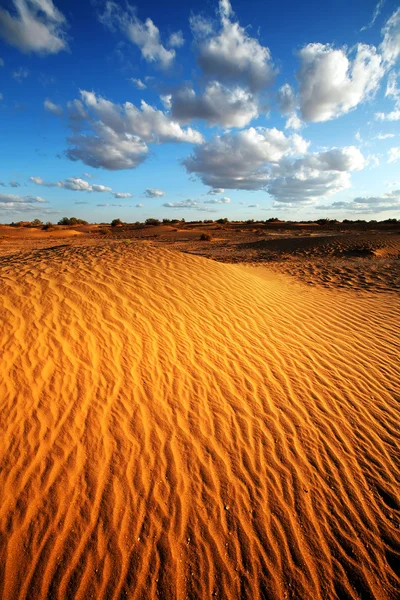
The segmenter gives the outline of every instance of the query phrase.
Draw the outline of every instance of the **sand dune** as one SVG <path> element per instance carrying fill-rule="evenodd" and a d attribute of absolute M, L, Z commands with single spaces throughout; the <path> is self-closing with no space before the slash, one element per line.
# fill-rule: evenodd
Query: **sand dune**
<path fill-rule="evenodd" d="M 396 599 L 400 592 L 399 507 L 399 334 L 400 304 L 394 295 L 354 294 L 309 287 L 267 270 L 219 263 L 142 244 L 113 243 L 103 247 L 57 247 L 1 258 L 1 334 L 0 427 L 2 446 L 0 461 L 0 597 L 6 599 L 205 599 Z"/>

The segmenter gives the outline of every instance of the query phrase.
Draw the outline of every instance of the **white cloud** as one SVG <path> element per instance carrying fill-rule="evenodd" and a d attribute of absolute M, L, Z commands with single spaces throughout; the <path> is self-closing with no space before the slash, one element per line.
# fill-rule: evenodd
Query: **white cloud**
<path fill-rule="evenodd" d="M 396 121 L 400 120 L 400 108 L 399 110 L 395 110 L 388 113 L 383 113 L 381 112 L 375 113 L 375 117 L 377 120 L 384 121 Z"/>
<path fill-rule="evenodd" d="M 215 188 L 210 190 L 206 193 L 209 195 L 218 195 L 224 193 L 225 190 L 222 188 Z"/>
<path fill-rule="evenodd" d="M 277 95 L 278 107 L 280 111 L 283 115 L 287 115 L 292 113 L 296 111 L 297 100 L 294 92 L 291 86 L 286 83 L 279 89 Z"/>
<path fill-rule="evenodd" d="M 100 207 L 117 207 L 121 208 L 122 207 L 126 207 L 130 205 L 123 204 L 119 204 L 111 203 L 113 204 L 105 203 L 100 203 L 95 206 Z"/>
<path fill-rule="evenodd" d="M 347 113 L 361 103 L 371 98 L 379 88 L 380 81 L 384 73 L 381 57 L 373 46 L 358 44 L 354 59 L 349 58 L 345 49 L 335 49 L 329 44 L 312 43 L 301 49 L 298 54 L 301 62 L 300 70 L 297 74 L 299 85 L 299 91 L 298 95 L 301 115 L 304 120 L 314 122 L 326 121 Z"/>
<path fill-rule="evenodd" d="M 67 156 L 73 160 L 81 160 L 86 164 L 96 168 L 101 167 L 112 170 L 135 168 L 145 159 L 148 152 L 147 143 L 184 142 L 198 144 L 203 142 L 203 137 L 199 132 L 190 128 L 183 129 L 177 122 L 172 120 L 163 112 L 142 101 L 140 109 L 128 101 L 122 105 L 115 104 L 88 91 L 81 91 L 81 97 L 82 101 L 76 100 L 72 107 L 74 112 L 78 106 L 80 112 L 73 122 L 75 132 L 69 139 L 71 146 L 67 151 Z M 78 131 L 85 126 L 91 129 L 90 133 Z M 86 117 L 81 117 L 82 112 Z"/>
<path fill-rule="evenodd" d="M 159 198 L 165 196 L 165 192 L 162 190 L 161 189 L 147 188 L 144 193 L 144 195 L 148 198 Z"/>
<path fill-rule="evenodd" d="M 400 8 L 398 8 L 388 20 L 382 30 L 382 33 L 384 37 L 380 47 L 380 51 L 386 63 L 389 67 L 394 65 L 400 54 Z"/>
<path fill-rule="evenodd" d="M 379 0 L 374 10 L 373 16 L 369 24 L 365 26 L 362 27 L 360 31 L 363 31 L 368 29 L 372 27 L 374 24 L 377 18 L 380 14 L 383 6 L 385 2 L 385 0 Z"/>
<path fill-rule="evenodd" d="M 132 194 L 131 193 L 123 192 L 112 192 L 115 198 L 118 199 L 131 198 L 132 196 Z"/>
<path fill-rule="evenodd" d="M 179 31 L 174 33 L 173 32 L 170 36 L 169 41 L 169 46 L 175 48 L 179 48 L 183 46 L 185 42 L 182 32 L 183 31 Z"/>
<path fill-rule="evenodd" d="M 38 185 L 49 187 L 55 187 L 65 189 L 72 191 L 94 192 L 101 193 L 109 193 L 113 194 L 115 198 L 120 199 L 133 197 L 129 192 L 114 192 L 111 187 L 105 186 L 101 184 L 92 184 L 87 181 L 80 178 L 75 178 L 71 177 L 57 182 L 46 182 L 41 177 L 31 176 L 29 180 Z"/>
<path fill-rule="evenodd" d="M 117 28 L 121 30 L 132 43 L 138 46 L 144 59 L 149 63 L 153 63 L 157 66 L 163 69 L 168 69 L 173 63 L 176 53 L 174 49 L 168 49 L 162 44 L 159 30 L 152 20 L 148 18 L 143 22 L 136 16 L 134 8 L 127 3 L 125 11 L 119 5 L 112 1 L 106 2 L 104 13 L 98 17 L 102 23 L 110 28 Z M 174 34 L 178 40 L 180 32 Z"/>
<path fill-rule="evenodd" d="M 144 206 L 143 204 L 139 203 L 135 205 L 137 208 L 140 208 Z"/>
<path fill-rule="evenodd" d="M 400 211 L 400 189 L 377 196 L 367 197 L 358 197 L 350 201 L 345 201 L 335 202 L 328 206 L 324 205 L 317 206 L 318 209 L 345 210 L 355 213 L 366 214 L 374 214 L 389 211 Z"/>
<path fill-rule="evenodd" d="M 304 125 L 303 121 L 296 115 L 298 114 L 292 113 L 288 118 L 285 125 L 285 129 L 292 129 L 296 131 L 302 128 Z"/>
<path fill-rule="evenodd" d="M 29 72 L 26 68 L 20 67 L 20 68 L 12 73 L 12 77 L 19 83 L 20 83 L 29 76 Z"/>
<path fill-rule="evenodd" d="M 10 180 L 9 185 L 14 188 L 21 187 L 21 184 L 15 180 Z"/>
<path fill-rule="evenodd" d="M 395 137 L 395 134 L 391 133 L 385 133 L 387 134 L 379 133 L 376 137 L 376 139 L 382 140 L 389 139 Z"/>
<path fill-rule="evenodd" d="M 180 123 L 187 124 L 193 119 L 203 119 L 210 125 L 220 125 L 224 127 L 245 127 L 250 121 L 258 116 L 258 109 L 257 102 L 251 93 L 240 87 L 229 88 L 217 82 L 213 81 L 207 85 L 203 95 L 198 96 L 191 86 L 186 86 L 175 92 L 168 97 L 168 102 L 172 117 Z"/>
<path fill-rule="evenodd" d="M 277 163 L 286 155 L 302 154 L 307 151 L 308 143 L 296 133 L 289 137 L 277 129 L 250 128 L 236 133 L 226 133 L 220 136 L 216 136 L 202 146 L 195 149 L 193 154 L 184 160 L 183 163 L 189 173 L 194 173 L 202 180 L 204 184 L 214 188 L 255 190 L 264 188 L 269 176 L 267 169 L 268 163 Z"/>
<path fill-rule="evenodd" d="M 66 20 L 63 14 L 56 8 L 51 0 L 13 0 L 15 15 L 10 14 L 7 10 L 0 8 L 0 36 L 9 44 L 26 53 L 33 52 L 44 54 L 54 54 L 67 49 L 67 43 L 65 37 Z"/>
<path fill-rule="evenodd" d="M 387 162 L 390 163 L 400 160 L 400 147 L 392 147 L 388 152 L 388 158 Z"/>
<path fill-rule="evenodd" d="M 289 203 L 294 205 L 303 204 L 310 204 L 323 197 L 327 197 L 344 189 L 350 187 L 350 172 L 361 170 L 366 166 L 367 162 L 359 150 L 353 146 L 341 148 L 335 148 L 326 151 L 308 154 L 303 157 L 293 161 L 285 158 L 277 165 L 271 169 L 270 179 L 266 186 L 266 190 L 280 203 Z"/>
<path fill-rule="evenodd" d="M 335 148 L 321 152 L 307 154 L 308 143 L 297 134 L 288 137 L 282 132 L 275 129 L 250 129 L 235 134 L 227 133 L 221 136 L 216 136 L 209 142 L 195 149 L 192 155 L 182 162 L 189 173 L 195 173 L 205 184 L 213 187 L 222 186 L 227 189 L 265 190 L 279 203 L 307 204 L 315 202 L 319 198 L 326 197 L 350 186 L 350 172 L 363 169 L 368 163 L 359 150 L 353 146 L 341 148 Z"/>
<path fill-rule="evenodd" d="M 44 203 L 48 202 L 42 198 L 38 196 L 33 196 L 29 195 L 21 197 L 21 196 L 10 194 L 0 194 L 0 204 L 29 204 Z"/>
<path fill-rule="evenodd" d="M 63 114 L 63 107 L 54 103 L 50 100 L 46 99 L 44 103 L 44 106 L 45 110 L 53 114 L 58 116 L 62 116 Z"/>
<path fill-rule="evenodd" d="M 195 208 L 198 206 L 199 202 L 200 201 L 196 200 L 187 199 L 187 200 L 165 203 L 161 206 L 171 208 Z"/>
<path fill-rule="evenodd" d="M 204 203 L 207 204 L 227 204 L 231 203 L 231 199 L 228 197 L 223 197 L 219 199 L 215 199 L 205 200 Z"/>
<path fill-rule="evenodd" d="M 391 71 L 388 77 L 387 86 L 385 94 L 385 97 L 393 98 L 395 102 L 395 109 L 389 113 L 385 113 L 381 112 L 375 113 L 375 119 L 383 121 L 385 120 L 390 121 L 395 121 L 400 120 L 400 89 L 397 85 L 397 80 L 399 75 L 396 71 Z"/>
<path fill-rule="evenodd" d="M 139 90 L 143 90 L 147 88 L 146 84 L 140 79 L 134 78 L 129 78 L 130 82 Z"/>
<path fill-rule="evenodd" d="M 213 22 L 202 17 L 192 17 L 190 23 L 198 48 L 198 62 L 205 76 L 221 82 L 233 82 L 248 87 L 253 91 L 260 90 L 272 82 L 275 72 L 269 49 L 261 45 L 257 39 L 249 36 L 245 28 L 241 27 L 239 23 L 233 20 L 233 13 L 229 0 L 221 0 L 219 4 L 219 11 L 221 26 L 217 32 Z"/>

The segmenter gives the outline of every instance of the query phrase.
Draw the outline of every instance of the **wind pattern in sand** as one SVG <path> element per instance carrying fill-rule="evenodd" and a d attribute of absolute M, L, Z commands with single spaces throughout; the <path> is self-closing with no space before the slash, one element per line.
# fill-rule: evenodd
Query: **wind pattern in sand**
<path fill-rule="evenodd" d="M 50 248 L 1 258 L 1 273 L 0 490 L 0 597 L 6 600 L 63 599 L 245 599 L 394 599 L 400 596 L 399 501 L 399 336 L 400 302 L 393 295 L 366 295 L 306 287 L 283 276 L 159 249 L 147 243 L 116 243 L 103 247 Z"/>

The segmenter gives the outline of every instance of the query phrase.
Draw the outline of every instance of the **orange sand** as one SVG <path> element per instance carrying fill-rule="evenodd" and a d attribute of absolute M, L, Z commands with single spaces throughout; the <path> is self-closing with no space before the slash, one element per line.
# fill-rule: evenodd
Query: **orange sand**
<path fill-rule="evenodd" d="M 396 599 L 400 593 L 399 554 L 399 343 L 400 303 L 394 294 L 373 295 L 309 287 L 269 271 L 219 263 L 142 244 L 115 243 L 105 247 L 59 247 L 10 256 L 1 261 L 1 331 L 0 430 L 2 445 L 0 460 L 0 597 L 4 599 L 207 599 Z"/>

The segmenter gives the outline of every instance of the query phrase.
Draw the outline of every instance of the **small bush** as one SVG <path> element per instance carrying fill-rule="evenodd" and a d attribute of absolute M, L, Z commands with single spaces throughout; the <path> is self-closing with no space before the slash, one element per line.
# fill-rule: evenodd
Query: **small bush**
<path fill-rule="evenodd" d="M 211 241 L 212 237 L 209 233 L 202 233 L 200 237 L 200 240 L 203 241 Z"/>
<path fill-rule="evenodd" d="M 160 220 L 153 218 L 148 218 L 147 220 L 146 218 L 145 224 L 148 225 L 156 226 L 161 224 Z"/>
<path fill-rule="evenodd" d="M 77 225 L 87 225 L 88 223 L 87 221 L 74 217 L 69 218 L 67 217 L 63 217 L 63 218 L 59 220 L 58 225 L 74 226 Z"/>
<path fill-rule="evenodd" d="M 121 219 L 118 218 L 111 221 L 111 227 L 116 227 L 122 225 L 122 223 Z"/>
<path fill-rule="evenodd" d="M 53 223 L 49 222 L 48 222 L 43 225 L 42 230 L 46 230 L 45 231 L 49 230 L 54 229 L 54 227 Z"/>

